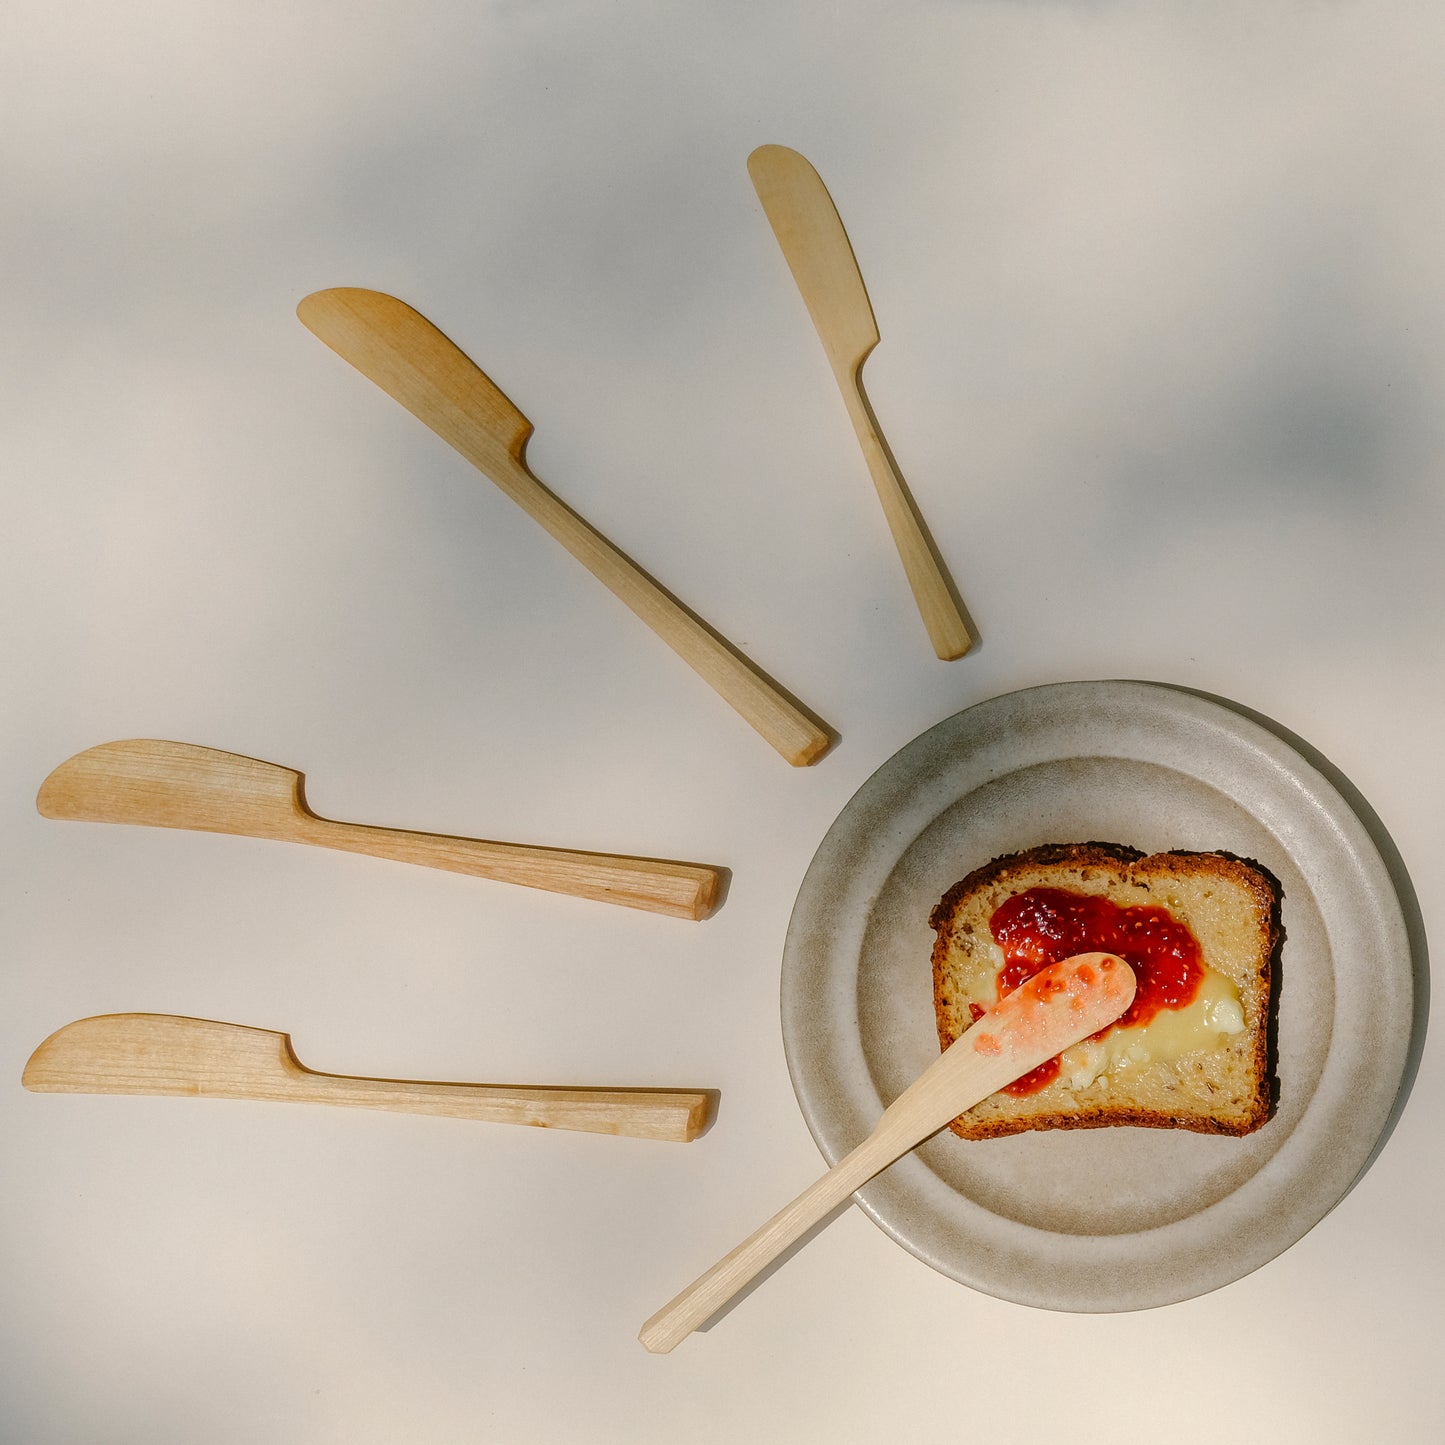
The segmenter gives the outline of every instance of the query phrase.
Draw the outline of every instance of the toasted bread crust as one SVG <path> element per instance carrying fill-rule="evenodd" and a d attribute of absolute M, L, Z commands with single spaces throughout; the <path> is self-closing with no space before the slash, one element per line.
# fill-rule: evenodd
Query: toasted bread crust
<path fill-rule="evenodd" d="M 992 997 L 969 993 L 964 954 L 973 954 L 995 908 L 1006 898 L 1031 887 L 1048 886 L 1107 896 L 1123 904 L 1143 902 L 1170 908 L 1177 895 L 1186 895 L 1201 917 L 1214 920 L 1200 941 L 1208 965 L 1229 978 L 1239 991 L 1246 1021 L 1245 1033 L 1230 1043 L 1228 1060 L 1181 1058 L 1171 1078 L 1161 1063 L 1148 1087 L 1099 1081 L 1075 1098 L 1059 1088 L 1024 1097 L 997 1095 L 952 1122 L 952 1132 L 966 1139 L 992 1138 L 1032 1130 L 1126 1126 L 1179 1129 L 1237 1136 L 1251 1133 L 1267 1121 L 1271 1108 L 1270 1015 L 1275 957 L 1281 938 L 1279 885 L 1260 865 L 1225 853 L 1174 852 L 1151 855 L 1115 842 L 1046 844 L 990 860 L 949 889 L 929 915 L 936 936 L 932 958 L 935 1015 L 941 1047 L 946 1048 L 970 1026 L 968 1003 L 992 1004 Z"/>

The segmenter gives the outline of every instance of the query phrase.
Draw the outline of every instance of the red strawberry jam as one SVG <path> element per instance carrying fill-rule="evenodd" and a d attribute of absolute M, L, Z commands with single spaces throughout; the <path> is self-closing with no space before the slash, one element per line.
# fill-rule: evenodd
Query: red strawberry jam
<path fill-rule="evenodd" d="M 991 933 L 1005 954 L 1005 965 L 996 982 L 1000 998 L 1050 964 L 1079 953 L 1098 951 L 1116 954 L 1131 966 L 1138 982 L 1134 1001 L 1124 1015 L 1096 1038 L 1112 1029 L 1147 1024 L 1160 1010 L 1185 1008 L 1196 996 L 1204 973 L 1201 952 L 1194 935 L 1164 908 L 1151 906 L 1122 907 L 1105 898 L 1041 886 L 1010 897 L 990 918 Z M 1005 1092 L 1021 1096 L 1038 1091 L 1059 1075 L 1059 1059 L 1054 1057 L 1006 1087 Z"/>

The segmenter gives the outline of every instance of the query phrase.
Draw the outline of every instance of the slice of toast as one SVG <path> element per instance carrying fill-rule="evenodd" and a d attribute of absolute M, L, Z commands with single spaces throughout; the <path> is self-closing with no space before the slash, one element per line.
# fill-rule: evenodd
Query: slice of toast
<path fill-rule="evenodd" d="M 1140 996 L 1121 1022 L 966 1112 L 949 1126 L 963 1139 L 985 1139 L 1030 1130 L 1130 1125 L 1232 1135 L 1250 1134 L 1268 1120 L 1271 1106 L 1270 996 L 1275 953 L 1281 938 L 1278 883 L 1259 866 L 1221 853 L 1166 853 L 1149 856 L 1121 844 L 1049 844 L 992 860 L 951 887 L 931 913 L 934 1004 L 940 1043 L 946 1049 L 999 997 L 1056 956 L 1094 950 L 1118 953 L 1136 969 Z"/>

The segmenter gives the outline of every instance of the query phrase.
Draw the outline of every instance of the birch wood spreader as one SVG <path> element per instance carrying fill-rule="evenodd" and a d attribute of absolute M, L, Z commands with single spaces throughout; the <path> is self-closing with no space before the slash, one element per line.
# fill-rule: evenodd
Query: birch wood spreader
<path fill-rule="evenodd" d="M 36 796 L 39 813 L 50 818 L 185 829 L 309 844 L 632 907 L 694 921 L 705 918 L 717 900 L 722 870 L 705 865 L 463 838 L 326 820 L 312 812 L 304 800 L 304 775 L 287 767 L 197 745 L 148 738 L 99 744 L 66 760 L 47 777 Z"/>
<path fill-rule="evenodd" d="M 640 569 L 532 475 L 523 458 L 533 425 L 467 355 L 418 312 L 395 297 L 366 289 L 336 288 L 307 295 L 297 306 L 298 319 L 322 341 L 412 413 L 488 477 L 652 629 L 793 766 L 804 766 L 819 758 L 834 740 L 829 730 L 778 687 L 748 659 Z"/>
<path fill-rule="evenodd" d="M 790 1246 L 877 1173 L 932 1135 L 961 1113 L 1075 1043 L 1106 1027 L 1124 1013 L 1134 998 L 1135 978 L 1127 963 L 1113 954 L 1087 953 L 1050 965 L 1003 998 L 945 1051 L 884 1112 L 873 1132 L 825 1175 L 644 1323 L 638 1339 L 654 1353 L 668 1352 L 720 1310 Z"/>
<path fill-rule="evenodd" d="M 288 1034 L 247 1026 L 164 1014 L 123 1013 L 79 1019 L 55 1032 L 34 1051 L 21 1076 L 24 1087 L 37 1092 L 180 1096 L 326 1104 L 681 1142 L 693 1141 L 706 1125 L 712 1098 L 706 1090 L 594 1089 L 406 1081 L 326 1074 L 311 1070 L 298 1062 Z"/>
<path fill-rule="evenodd" d="M 947 661 L 963 656 L 972 641 L 951 583 L 879 425 L 862 385 L 861 367 L 880 339 L 874 313 L 849 240 L 830 195 L 813 166 L 796 151 L 775 144 L 753 150 L 747 165 L 757 194 L 818 332 L 866 460 L 909 583 L 937 656 Z"/>

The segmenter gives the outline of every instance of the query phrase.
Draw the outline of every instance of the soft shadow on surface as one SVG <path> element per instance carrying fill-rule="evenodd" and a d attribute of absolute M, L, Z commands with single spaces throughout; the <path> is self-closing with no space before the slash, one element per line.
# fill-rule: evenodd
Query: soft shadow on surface
<path fill-rule="evenodd" d="M 1365 797 L 1339 769 L 1307 741 L 1270 718 L 1232 700 L 1198 689 L 1179 687 L 1182 691 L 1219 705 L 1262 727 L 1300 754 L 1328 780 L 1355 813 L 1378 852 L 1397 895 L 1404 921 L 1411 963 L 1413 987 L 1411 1031 L 1399 1090 L 1380 1136 L 1352 1182 L 1351 1189 L 1366 1174 L 1384 1148 L 1404 1112 L 1419 1069 L 1427 1033 L 1430 996 L 1430 975 L 1427 940 L 1419 902 L 1403 858 L 1384 824 Z"/>

